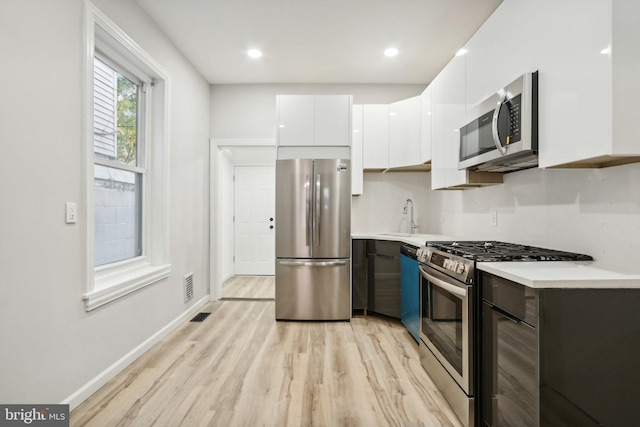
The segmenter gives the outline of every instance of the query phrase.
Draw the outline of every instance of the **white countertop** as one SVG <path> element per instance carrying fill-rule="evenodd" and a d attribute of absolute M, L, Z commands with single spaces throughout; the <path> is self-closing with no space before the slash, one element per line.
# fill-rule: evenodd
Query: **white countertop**
<path fill-rule="evenodd" d="M 546 261 L 544 262 L 480 262 L 476 264 L 476 268 L 532 288 L 600 288 L 604 289 L 627 288 L 640 288 L 640 267 L 634 267 L 627 270 L 621 267 L 604 265 L 595 261 L 569 262 L 557 261 Z"/>
<path fill-rule="evenodd" d="M 354 239 L 371 239 L 397 241 L 417 246 L 424 246 L 427 241 L 451 241 L 458 240 L 457 238 L 449 236 L 436 234 L 420 234 L 398 233 L 353 233 L 351 237 Z"/>

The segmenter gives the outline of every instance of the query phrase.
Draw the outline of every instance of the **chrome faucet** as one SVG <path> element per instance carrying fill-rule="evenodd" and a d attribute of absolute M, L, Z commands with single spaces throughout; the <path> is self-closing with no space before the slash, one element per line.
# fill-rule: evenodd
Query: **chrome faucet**
<path fill-rule="evenodd" d="M 407 214 L 407 212 L 409 204 L 411 204 L 410 215 L 410 228 L 409 230 L 410 234 L 415 234 L 415 229 L 419 228 L 418 224 L 414 223 L 414 212 L 413 207 L 414 205 L 412 200 L 411 199 L 407 199 L 404 206 L 403 210 L 403 214 Z"/>

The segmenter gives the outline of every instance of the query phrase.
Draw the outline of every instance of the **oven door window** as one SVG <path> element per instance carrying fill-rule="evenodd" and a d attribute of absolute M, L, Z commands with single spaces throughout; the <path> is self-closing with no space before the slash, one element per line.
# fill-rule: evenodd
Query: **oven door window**
<path fill-rule="evenodd" d="M 422 281 L 423 286 L 422 293 L 423 298 L 422 325 L 422 333 L 431 346 L 435 347 L 461 377 L 465 374 L 463 367 L 464 363 L 463 357 L 465 336 L 466 310 L 466 299 L 454 294 L 431 282 L 423 276 Z"/>

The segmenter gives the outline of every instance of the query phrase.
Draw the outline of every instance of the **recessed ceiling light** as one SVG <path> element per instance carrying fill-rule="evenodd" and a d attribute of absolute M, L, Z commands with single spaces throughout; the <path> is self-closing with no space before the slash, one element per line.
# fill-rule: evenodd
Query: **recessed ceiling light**
<path fill-rule="evenodd" d="M 467 52 L 467 50 L 463 48 L 457 51 L 455 56 L 461 56 L 466 54 Z"/>
<path fill-rule="evenodd" d="M 253 58 L 258 58 L 262 56 L 262 52 L 259 50 L 255 49 L 251 49 L 247 51 L 247 55 Z"/>
<path fill-rule="evenodd" d="M 602 50 L 601 51 L 600 53 L 604 55 L 609 54 L 610 52 L 610 48 L 608 47 Z"/>
<path fill-rule="evenodd" d="M 397 48 L 392 47 L 387 49 L 384 52 L 385 56 L 389 57 L 393 57 L 397 55 L 399 52 Z"/>

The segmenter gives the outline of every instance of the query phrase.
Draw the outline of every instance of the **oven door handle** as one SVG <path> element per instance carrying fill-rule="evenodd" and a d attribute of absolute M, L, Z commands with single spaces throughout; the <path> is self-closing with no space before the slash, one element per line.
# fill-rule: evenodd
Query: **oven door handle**
<path fill-rule="evenodd" d="M 467 291 L 466 287 L 464 288 L 459 287 L 446 282 L 440 279 L 435 277 L 427 272 L 422 266 L 419 266 L 422 275 L 432 283 L 437 286 L 451 293 L 463 298 L 467 298 Z"/>

